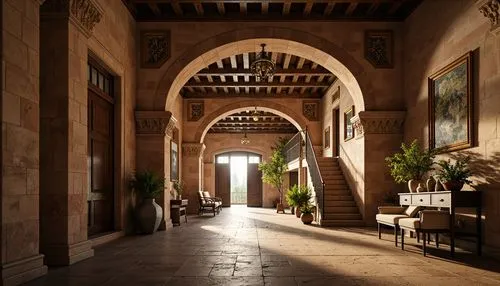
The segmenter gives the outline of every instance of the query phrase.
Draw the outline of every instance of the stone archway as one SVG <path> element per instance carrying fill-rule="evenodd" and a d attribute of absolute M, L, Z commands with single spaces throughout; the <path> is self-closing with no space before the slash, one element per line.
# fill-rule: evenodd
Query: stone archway
<path fill-rule="evenodd" d="M 365 102 L 362 91 L 366 92 L 372 89 L 372 84 L 364 72 L 364 68 L 346 50 L 335 44 L 322 38 L 303 31 L 285 28 L 271 27 L 257 27 L 237 30 L 221 34 L 201 42 L 189 49 L 172 64 L 166 71 L 155 93 L 154 108 L 158 110 L 168 110 L 184 85 L 195 73 L 220 59 L 239 53 L 260 51 L 259 43 L 266 42 L 268 51 L 293 54 L 315 62 L 319 63 L 338 77 L 342 81 L 353 98 L 357 111 L 364 111 L 367 106 L 371 106 L 370 98 Z"/>

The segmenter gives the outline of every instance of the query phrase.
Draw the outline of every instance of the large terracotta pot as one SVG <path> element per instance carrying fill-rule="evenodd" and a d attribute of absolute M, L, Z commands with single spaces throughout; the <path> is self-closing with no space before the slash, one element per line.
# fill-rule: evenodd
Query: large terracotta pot
<path fill-rule="evenodd" d="M 138 219 L 142 232 L 147 234 L 151 234 L 155 232 L 158 228 L 161 222 L 163 216 L 163 212 L 161 207 L 155 202 L 155 199 L 144 199 L 138 210 Z"/>
<path fill-rule="evenodd" d="M 464 182 L 456 181 L 446 181 L 448 182 L 444 182 L 443 185 L 446 191 L 460 191 L 462 188 L 464 184 Z"/>
<path fill-rule="evenodd" d="M 303 223 L 308 225 L 311 224 L 314 219 L 314 218 L 313 214 L 309 213 L 303 213 L 301 216 L 301 220 Z"/>
<path fill-rule="evenodd" d="M 295 210 L 295 214 L 297 218 L 300 218 L 301 216 L 301 211 L 299 207 L 298 206 Z"/>

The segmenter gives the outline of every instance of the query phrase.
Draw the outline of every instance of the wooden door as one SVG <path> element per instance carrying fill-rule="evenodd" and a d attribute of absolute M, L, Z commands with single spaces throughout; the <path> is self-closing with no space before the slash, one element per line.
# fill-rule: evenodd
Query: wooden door
<path fill-rule="evenodd" d="M 258 168 L 258 164 L 251 164 L 253 163 L 247 165 L 247 207 L 262 207 L 262 172 Z"/>
<path fill-rule="evenodd" d="M 216 189 L 215 192 L 216 196 L 221 198 L 223 203 L 222 206 L 226 207 L 231 205 L 231 201 L 230 178 L 230 166 L 229 161 L 226 163 L 221 163 L 217 162 L 215 165 L 215 185 Z"/>
<path fill-rule="evenodd" d="M 90 88 L 88 94 L 88 133 L 89 177 L 90 175 L 88 202 L 88 234 L 92 235 L 113 230 L 114 214 L 113 157 L 113 103 Z"/>

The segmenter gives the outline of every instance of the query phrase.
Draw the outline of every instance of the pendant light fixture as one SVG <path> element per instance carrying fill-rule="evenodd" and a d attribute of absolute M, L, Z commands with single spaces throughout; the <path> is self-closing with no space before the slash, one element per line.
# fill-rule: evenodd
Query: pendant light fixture
<path fill-rule="evenodd" d="M 257 107 L 255 107 L 255 109 L 252 114 L 252 118 L 254 122 L 255 121 L 257 122 L 259 119 L 259 112 L 257 111 Z"/>
<path fill-rule="evenodd" d="M 256 55 L 256 60 L 251 63 L 250 68 L 250 69 L 252 73 L 257 79 L 258 80 L 265 80 L 269 77 L 273 75 L 275 72 L 276 66 L 274 62 L 273 62 L 267 52 L 265 52 L 265 48 L 266 44 L 261 44 L 262 49 L 260 53 Z"/>
<path fill-rule="evenodd" d="M 241 139 L 241 143 L 242 145 L 246 145 L 250 144 L 250 140 L 247 136 L 246 132 L 245 132 L 243 137 Z"/>

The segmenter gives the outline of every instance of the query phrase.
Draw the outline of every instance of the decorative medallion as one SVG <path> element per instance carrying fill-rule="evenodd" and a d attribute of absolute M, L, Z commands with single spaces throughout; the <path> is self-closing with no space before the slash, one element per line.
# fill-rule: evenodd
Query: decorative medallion
<path fill-rule="evenodd" d="M 170 30 L 152 30 L 150 31 L 142 31 L 141 36 L 141 66 L 144 68 L 158 68 L 162 66 L 170 57 L 171 42 L 170 39 Z"/>
<path fill-rule="evenodd" d="M 403 127 L 405 116 L 405 111 L 362 111 L 355 115 L 351 120 L 357 137 L 362 136 L 364 134 L 403 134 Z"/>
<path fill-rule="evenodd" d="M 477 0 L 476 4 L 480 12 L 487 18 L 488 18 L 492 26 L 491 29 L 492 32 L 496 33 L 500 32 L 500 0 Z"/>
<path fill-rule="evenodd" d="M 205 145 L 202 143 L 182 143 L 182 152 L 183 156 L 192 157 L 199 157 L 202 155 L 205 148 Z"/>
<path fill-rule="evenodd" d="M 393 32 L 390 30 L 369 30 L 365 32 L 365 58 L 376 68 L 393 68 Z"/>
<path fill-rule="evenodd" d="M 203 117 L 204 115 L 204 102 L 202 101 L 188 101 L 188 121 L 197 121 Z"/>
<path fill-rule="evenodd" d="M 302 111 L 304 116 L 310 121 L 318 121 L 319 119 L 319 101 L 313 101 L 307 100 L 309 101 L 304 100 L 306 101 L 303 101 L 303 109 Z"/>
<path fill-rule="evenodd" d="M 164 136 L 166 135 L 171 137 L 177 121 L 172 115 L 171 112 L 165 111 L 135 111 L 136 130 L 136 134 L 141 135 L 160 135 Z"/>
<path fill-rule="evenodd" d="M 97 23 L 99 23 L 102 17 L 103 11 L 96 3 L 95 0 L 46 0 L 41 7 L 41 13 L 42 17 L 57 17 L 64 16 L 69 18 L 87 37 L 90 37 L 93 29 Z"/>

